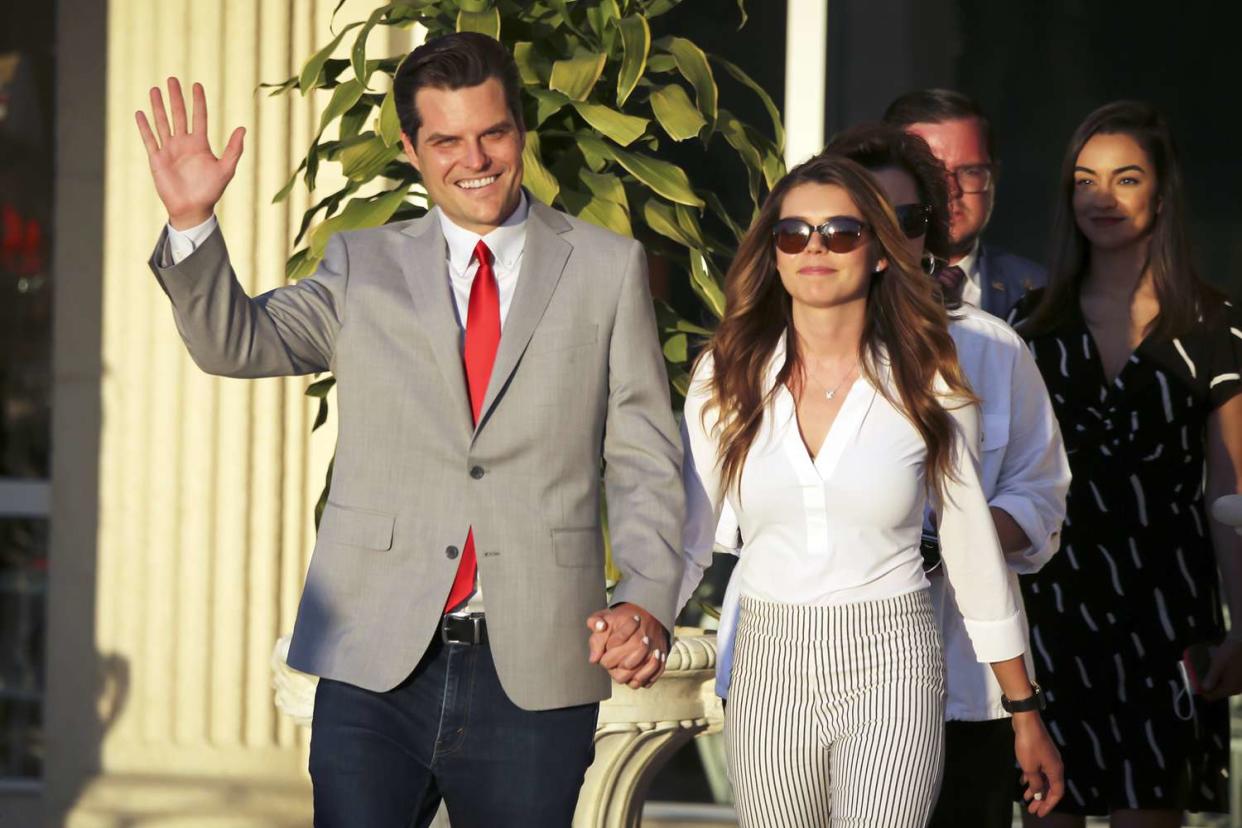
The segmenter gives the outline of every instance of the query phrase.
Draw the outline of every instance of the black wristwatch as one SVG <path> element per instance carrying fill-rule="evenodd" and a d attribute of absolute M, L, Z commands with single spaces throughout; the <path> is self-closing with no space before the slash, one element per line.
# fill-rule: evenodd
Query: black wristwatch
<path fill-rule="evenodd" d="M 1010 700 L 1002 694 L 1001 701 L 1002 708 L 1010 714 L 1022 712 L 1037 711 L 1043 711 L 1046 707 L 1046 700 L 1042 690 L 1038 684 L 1032 683 L 1034 694 L 1024 699 Z"/>

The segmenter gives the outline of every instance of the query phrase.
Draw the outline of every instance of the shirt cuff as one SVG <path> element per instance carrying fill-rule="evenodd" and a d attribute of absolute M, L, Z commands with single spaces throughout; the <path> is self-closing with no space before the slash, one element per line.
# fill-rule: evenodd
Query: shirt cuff
<path fill-rule="evenodd" d="M 1031 574 L 1037 572 L 1048 562 L 1058 549 L 1060 536 L 1059 526 L 1049 533 L 1045 522 L 1029 499 L 1013 495 L 1001 494 L 989 501 L 989 506 L 1001 509 L 1011 516 L 1022 530 L 1030 542 L 1027 548 L 1018 553 L 1006 553 L 1006 561 L 1010 568 L 1019 574 Z"/>
<path fill-rule="evenodd" d="M 170 257 L 173 265 L 179 264 L 191 255 L 216 229 L 218 225 L 217 218 L 213 214 L 208 220 L 194 227 L 183 230 L 178 230 L 172 227 L 171 222 L 167 226 L 167 253 Z"/>
<path fill-rule="evenodd" d="M 990 621 L 964 618 L 963 621 L 977 660 L 981 663 L 993 663 L 1007 660 L 1024 654 L 1027 648 L 1026 634 L 1020 613 L 1016 612 L 1006 619 Z"/>

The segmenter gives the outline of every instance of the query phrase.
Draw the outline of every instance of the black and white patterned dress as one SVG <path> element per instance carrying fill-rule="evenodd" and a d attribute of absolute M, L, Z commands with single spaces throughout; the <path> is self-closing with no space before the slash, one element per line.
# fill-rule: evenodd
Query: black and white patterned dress
<path fill-rule="evenodd" d="M 1104 814 L 1116 809 L 1162 809 L 1228 811 L 1229 724 L 1227 702 L 1209 703 L 1188 693 L 1177 666 L 1186 646 L 1222 636 L 1220 589 L 1204 503 L 1205 430 L 1209 414 L 1242 389 L 1242 315 L 1228 303 L 1191 334 L 1165 342 L 1143 341 L 1114 381 L 1107 382 L 1095 343 L 1081 315 L 1030 341 L 1063 433 L 1073 474 L 1060 553 L 1039 573 L 1022 579 L 1037 673 L 1049 699 L 1045 721 L 1065 760 L 1068 790 L 1058 810 L 1081 814 Z M 1039 294 L 1033 294 L 1015 310 L 1017 319 L 1033 308 Z"/>

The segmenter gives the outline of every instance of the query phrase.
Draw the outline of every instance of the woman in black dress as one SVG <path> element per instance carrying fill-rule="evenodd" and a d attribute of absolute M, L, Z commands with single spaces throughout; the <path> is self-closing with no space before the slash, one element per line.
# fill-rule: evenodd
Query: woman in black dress
<path fill-rule="evenodd" d="M 1196 275 L 1190 259 L 1177 158 L 1163 116 L 1146 104 L 1119 101 L 1093 112 L 1074 134 L 1064 164 L 1049 287 L 1022 300 L 1013 315 L 1030 344 L 1050 392 L 1074 472 L 1060 554 L 1023 584 L 1038 675 L 1046 693 L 1048 727 L 1064 755 L 1067 791 L 1057 812 L 1031 825 L 1081 827 L 1087 815 L 1110 815 L 1112 826 L 1179 826 L 1185 810 L 1228 811 L 1229 738 L 1227 697 L 1242 690 L 1242 634 L 1224 631 L 1221 603 L 1222 583 L 1234 619 L 1242 618 L 1242 546 L 1232 529 L 1209 519 L 1204 505 L 1239 490 L 1242 464 L 1242 314 Z M 1188 646 L 1210 642 L 1214 658 L 1197 695 L 1179 665 Z"/>

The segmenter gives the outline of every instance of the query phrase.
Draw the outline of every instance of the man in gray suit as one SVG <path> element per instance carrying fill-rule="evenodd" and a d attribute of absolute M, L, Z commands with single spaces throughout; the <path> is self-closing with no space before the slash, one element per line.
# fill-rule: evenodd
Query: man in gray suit
<path fill-rule="evenodd" d="M 192 129 L 178 82 L 169 79 L 171 121 L 158 88 L 151 91 L 155 129 L 137 113 L 158 193 L 171 218 L 151 261 L 191 355 L 204 371 L 234 377 L 297 375 L 332 370 L 338 382 L 339 433 L 332 482 L 290 647 L 290 665 L 321 677 L 315 705 L 310 762 L 317 826 L 401 827 L 428 824 L 443 798 L 454 826 L 568 826 L 589 760 L 599 701 L 609 696 L 611 678 L 640 688 L 655 680 L 664 667 L 682 567 L 679 549 L 683 515 L 679 440 L 672 416 L 641 245 L 539 204 L 521 187 L 524 132 L 516 68 L 504 47 L 481 34 L 456 34 L 423 45 L 402 62 L 394 86 L 407 158 L 419 171 L 434 208 L 424 218 L 334 236 L 315 275 L 250 299 L 237 283 L 213 211 L 242 155 L 242 130 L 235 131 L 219 159 L 208 148 L 204 91 L 195 84 Z M 614 560 L 624 575 L 606 608 L 601 512 L 601 464 Z"/>
<path fill-rule="evenodd" d="M 991 125 L 976 101 L 958 92 L 944 89 L 926 89 L 904 94 L 889 105 L 883 119 L 923 138 L 948 171 L 952 256 L 936 273 L 949 304 L 966 303 L 1003 318 L 1026 292 L 1046 285 L 1046 270 L 1034 262 L 984 243 L 981 237 L 990 218 L 995 201 L 998 165 Z"/>

